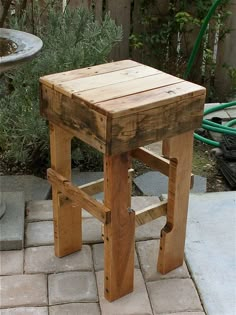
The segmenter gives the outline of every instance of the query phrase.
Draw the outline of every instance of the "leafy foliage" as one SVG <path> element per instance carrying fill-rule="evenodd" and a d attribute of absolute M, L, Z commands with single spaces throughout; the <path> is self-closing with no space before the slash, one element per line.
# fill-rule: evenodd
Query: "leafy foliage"
<path fill-rule="evenodd" d="M 31 14 L 31 8 L 25 11 L 21 18 L 16 17 L 11 19 L 11 28 L 32 32 L 41 38 L 44 44 L 42 51 L 33 61 L 26 63 L 20 67 L 4 74 L 0 79 L 1 83 L 0 116 L 0 152 L 2 152 L 4 158 L 10 160 L 14 163 L 18 161 L 26 164 L 30 167 L 39 168 L 48 161 L 49 150 L 48 127 L 46 121 L 41 118 L 39 112 L 39 77 L 47 74 L 60 72 L 94 65 L 103 63 L 107 61 L 107 57 L 115 43 L 121 40 L 122 34 L 121 28 L 116 26 L 113 20 L 107 15 L 100 24 L 94 20 L 93 14 L 89 11 L 82 8 L 73 11 L 66 9 L 64 13 L 59 11 L 51 4 L 47 4 L 47 9 L 45 12 L 34 2 L 34 8 L 33 21 Z M 83 155 L 86 150 L 80 142 L 79 147 L 80 154 L 78 162 L 83 164 Z M 95 154 L 95 160 L 95 164 L 99 164 L 97 157 Z M 94 151 L 90 150 L 90 156 L 94 156 Z"/>

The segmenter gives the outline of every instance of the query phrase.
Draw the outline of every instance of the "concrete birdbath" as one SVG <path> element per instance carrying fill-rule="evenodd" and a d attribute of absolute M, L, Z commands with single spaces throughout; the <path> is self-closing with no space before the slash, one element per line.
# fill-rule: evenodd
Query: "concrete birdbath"
<path fill-rule="evenodd" d="M 0 28 L 0 73 L 4 72 L 13 68 L 23 63 L 32 59 L 41 49 L 43 45 L 41 39 L 31 34 L 24 32 L 10 29 Z M 0 220 L 6 211 L 6 205 L 3 201 L 1 189 L 0 190 Z"/>

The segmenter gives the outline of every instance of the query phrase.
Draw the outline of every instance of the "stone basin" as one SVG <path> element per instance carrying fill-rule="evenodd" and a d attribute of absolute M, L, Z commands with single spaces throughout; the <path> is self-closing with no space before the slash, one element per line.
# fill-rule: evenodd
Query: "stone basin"
<path fill-rule="evenodd" d="M 43 45 L 41 39 L 31 34 L 24 32 L 10 29 L 0 28 L 0 40 L 2 40 L 2 43 L 6 43 L 7 40 L 10 44 L 9 49 L 5 56 L 0 56 L 0 72 L 6 71 L 24 62 L 32 59 L 41 49 Z"/>

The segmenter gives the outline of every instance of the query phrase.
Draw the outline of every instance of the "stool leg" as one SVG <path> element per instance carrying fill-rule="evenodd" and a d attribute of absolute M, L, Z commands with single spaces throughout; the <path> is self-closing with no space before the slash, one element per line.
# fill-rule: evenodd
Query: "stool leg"
<path fill-rule="evenodd" d="M 129 209 L 130 203 L 130 187 L 128 181 L 128 171 L 130 163 L 129 153 L 125 153 L 115 156 L 104 156 L 104 205 L 111 209 L 111 222 L 104 225 L 104 288 L 105 292 L 104 293 L 107 300 L 112 301 L 117 299 L 133 291 L 134 269 L 134 244 L 135 222 L 135 213 Z"/>
<path fill-rule="evenodd" d="M 61 257 L 72 253 L 82 248 L 82 237 L 81 226 L 82 222 L 81 215 L 81 208 L 77 205 L 75 205 L 59 192 L 56 187 L 52 187 L 53 208 L 54 226 L 54 238 L 55 256 Z M 71 135 L 60 127 L 50 123 L 50 141 L 51 163 L 51 167 L 63 176 L 70 180 L 71 178 Z"/>
<path fill-rule="evenodd" d="M 184 250 L 186 231 L 187 216 L 189 195 L 192 164 L 193 140 L 193 132 L 188 132 L 163 141 L 163 154 L 170 159 L 170 161 L 168 195 L 167 216 L 167 222 L 161 233 L 160 248 L 158 260 L 158 269 L 163 275 L 183 264 L 184 256 Z"/>

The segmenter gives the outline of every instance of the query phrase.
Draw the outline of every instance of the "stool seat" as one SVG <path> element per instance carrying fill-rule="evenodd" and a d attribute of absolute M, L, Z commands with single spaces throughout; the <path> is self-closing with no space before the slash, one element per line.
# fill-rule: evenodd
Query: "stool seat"
<path fill-rule="evenodd" d="M 42 86 L 41 114 L 53 122 L 62 124 L 76 134 L 80 133 L 80 138 L 101 152 L 113 155 L 155 142 L 199 127 L 202 119 L 203 101 L 205 97 L 205 89 L 195 84 L 188 82 L 155 69 L 130 60 L 116 62 L 47 76 L 40 79 Z M 48 102 L 53 98 L 55 102 Z"/>
<path fill-rule="evenodd" d="M 191 183 L 191 176 L 194 129 L 201 125 L 205 98 L 205 88 L 130 60 L 116 62 L 50 75 L 40 78 L 41 90 L 41 99 L 40 108 L 42 116 L 49 120 L 50 136 L 51 167 L 48 171 L 48 179 L 52 186 L 54 226 L 54 241 L 55 255 L 61 257 L 82 249 L 82 226 L 81 208 L 86 210 L 103 224 L 104 246 L 104 294 L 107 300 L 113 301 L 133 291 L 134 269 L 134 242 L 135 228 L 147 223 L 161 216 L 166 216 L 166 224 L 161 231 L 159 254 L 157 264 L 157 270 L 163 274 L 183 265 L 189 192 Z M 169 177 L 168 192 L 168 200 L 145 208 L 135 213 L 131 208 L 131 191 L 132 187 L 131 168 L 132 158 L 140 160 L 152 168 L 161 172 Z M 104 179 L 78 187 L 73 186 L 71 182 L 71 140 L 74 136 L 103 153 L 104 159 Z M 158 156 L 142 147 L 163 139 L 163 156 Z M 90 196 L 104 190 L 104 205 Z"/>

